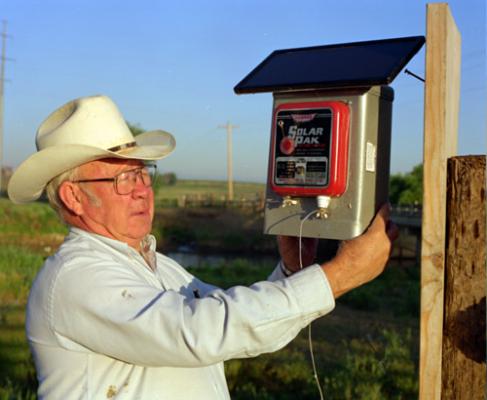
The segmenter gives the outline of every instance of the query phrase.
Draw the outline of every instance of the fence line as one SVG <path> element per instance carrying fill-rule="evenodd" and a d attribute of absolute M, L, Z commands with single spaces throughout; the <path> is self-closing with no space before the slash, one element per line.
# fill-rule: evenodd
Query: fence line
<path fill-rule="evenodd" d="M 246 196 L 242 196 L 233 200 L 229 200 L 226 195 L 204 194 L 193 194 L 183 195 L 176 198 L 160 198 L 156 200 L 157 206 L 181 208 L 204 208 L 208 207 L 221 208 L 229 208 L 248 209 L 256 211 L 263 211 L 265 202 L 265 198 L 263 194 L 256 193 L 255 195 Z"/>

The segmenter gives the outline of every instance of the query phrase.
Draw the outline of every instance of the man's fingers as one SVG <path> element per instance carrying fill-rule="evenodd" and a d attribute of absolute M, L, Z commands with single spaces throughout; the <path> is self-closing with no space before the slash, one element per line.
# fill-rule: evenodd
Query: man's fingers
<path fill-rule="evenodd" d="M 389 238 L 391 241 L 395 241 L 398 238 L 399 234 L 399 229 L 397 225 L 391 220 L 389 220 L 386 226 L 386 233 Z"/>
<path fill-rule="evenodd" d="M 389 221 L 390 211 L 390 206 L 388 203 L 384 203 L 386 204 L 382 205 L 371 224 L 369 229 L 382 231 L 386 230 L 387 222 Z"/>

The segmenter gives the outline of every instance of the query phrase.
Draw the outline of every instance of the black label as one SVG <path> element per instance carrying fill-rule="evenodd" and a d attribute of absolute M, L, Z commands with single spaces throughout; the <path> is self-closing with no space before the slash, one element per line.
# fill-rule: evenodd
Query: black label
<path fill-rule="evenodd" d="M 277 112 L 275 131 L 275 169 L 274 184 L 284 186 L 327 186 L 329 182 L 329 162 L 331 142 L 332 110 L 328 108 L 320 109 L 284 110 Z"/>

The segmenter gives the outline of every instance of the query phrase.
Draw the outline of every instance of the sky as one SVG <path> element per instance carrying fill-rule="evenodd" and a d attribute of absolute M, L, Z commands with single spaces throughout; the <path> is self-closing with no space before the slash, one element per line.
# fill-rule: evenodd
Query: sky
<path fill-rule="evenodd" d="M 5 76 L 3 164 L 14 168 L 35 151 L 35 134 L 38 126 L 52 111 L 73 98 L 98 94 L 109 95 L 120 108 L 126 120 L 147 130 L 162 129 L 173 133 L 177 141 L 176 151 L 158 164 L 161 172 L 175 172 L 179 179 L 226 179 L 226 130 L 219 127 L 227 122 L 239 126 L 233 130 L 233 171 L 235 180 L 261 182 L 266 180 L 272 110 L 272 93 L 236 95 L 232 88 L 274 50 L 399 37 L 425 35 L 427 0 L 307 0 L 295 1 L 246 0 L 165 1 L 147 0 L 128 1 L 114 0 L 0 0 L 0 20 L 7 20 L 7 57 L 14 60 L 7 63 Z M 486 150 L 486 0 L 455 0 L 448 3 L 462 37 L 462 55 L 458 155 L 484 154 Z M 391 153 L 391 173 L 406 173 L 422 161 L 424 83 L 402 72 L 391 84 L 395 92 Z M 425 47 L 405 67 L 424 78 Z"/>

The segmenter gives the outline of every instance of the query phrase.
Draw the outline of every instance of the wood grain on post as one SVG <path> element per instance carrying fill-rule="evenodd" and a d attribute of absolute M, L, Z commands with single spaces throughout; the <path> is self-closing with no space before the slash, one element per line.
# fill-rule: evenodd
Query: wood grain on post
<path fill-rule="evenodd" d="M 424 400 L 441 400 L 441 373 L 444 279 L 446 236 L 446 171 L 447 159 L 456 154 L 460 79 L 460 63 L 461 41 L 460 35 L 446 3 L 427 4 L 425 92 L 424 111 L 423 203 L 421 259 L 421 287 L 420 356 L 419 399 Z"/>
<path fill-rule="evenodd" d="M 447 214 L 448 237 L 445 284 L 445 318 L 443 338 L 442 377 L 442 399 L 461 399 L 476 400 L 484 399 L 486 379 L 486 261 L 486 229 L 485 176 L 486 156 L 465 156 L 452 158 L 448 162 L 448 191 Z"/>

